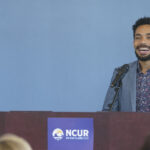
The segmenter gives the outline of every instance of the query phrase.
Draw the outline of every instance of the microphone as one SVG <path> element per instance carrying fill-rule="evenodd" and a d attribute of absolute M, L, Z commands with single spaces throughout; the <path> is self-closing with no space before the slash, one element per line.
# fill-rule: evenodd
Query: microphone
<path fill-rule="evenodd" d="M 126 64 L 124 65 L 116 71 L 118 71 L 118 72 L 115 78 L 112 82 L 110 86 L 112 89 L 115 85 L 116 86 L 117 83 L 122 79 L 123 79 L 123 78 L 127 72 L 129 68 L 129 66 L 130 65 Z"/>

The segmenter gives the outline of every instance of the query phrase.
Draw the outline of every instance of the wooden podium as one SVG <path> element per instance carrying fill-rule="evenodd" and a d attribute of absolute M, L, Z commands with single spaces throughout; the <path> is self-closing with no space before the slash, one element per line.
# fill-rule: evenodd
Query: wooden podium
<path fill-rule="evenodd" d="M 34 150 L 47 150 L 47 119 L 50 117 L 90 117 L 94 118 L 94 150 L 139 150 L 146 136 L 150 134 L 150 113 L 138 113 L 104 112 L 89 113 L 61 112 L 49 112 L 23 111 L 15 111 L 11 112 L 0 112 L 0 134 L 7 133 L 13 133 L 23 137 L 30 143 Z"/>

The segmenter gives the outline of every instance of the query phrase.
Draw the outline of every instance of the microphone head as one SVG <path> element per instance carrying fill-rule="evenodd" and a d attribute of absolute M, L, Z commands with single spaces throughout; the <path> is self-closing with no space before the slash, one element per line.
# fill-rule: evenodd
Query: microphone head
<path fill-rule="evenodd" d="M 129 65 L 127 64 L 125 64 L 119 68 L 118 71 L 118 72 L 125 73 L 129 70 Z"/>
<path fill-rule="evenodd" d="M 118 84 L 116 83 L 120 83 L 118 82 L 123 79 L 125 75 L 128 71 L 129 69 L 129 65 L 128 64 L 124 64 L 124 65 L 117 69 L 118 74 L 117 72 L 115 79 L 113 81 L 110 86 L 112 88 Z"/>

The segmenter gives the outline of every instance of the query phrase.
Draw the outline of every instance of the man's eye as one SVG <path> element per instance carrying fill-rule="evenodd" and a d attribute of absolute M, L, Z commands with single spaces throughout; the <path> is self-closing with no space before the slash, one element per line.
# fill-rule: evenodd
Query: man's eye
<path fill-rule="evenodd" d="M 140 39 L 140 37 L 135 37 L 136 40 Z"/>
<path fill-rule="evenodd" d="M 150 39 L 150 37 L 147 37 L 147 39 Z"/>

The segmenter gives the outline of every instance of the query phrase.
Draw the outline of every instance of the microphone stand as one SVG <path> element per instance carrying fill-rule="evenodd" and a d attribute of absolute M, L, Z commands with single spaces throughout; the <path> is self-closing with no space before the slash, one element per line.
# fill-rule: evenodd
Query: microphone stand
<path fill-rule="evenodd" d="M 119 90 L 122 84 L 121 79 L 118 84 L 118 86 L 117 84 L 115 88 L 114 91 L 115 89 L 115 94 L 113 98 L 113 100 L 111 104 L 108 104 L 109 108 L 109 112 L 110 110 L 111 112 L 116 101 L 116 99 L 119 93 Z M 118 106 L 119 106 L 119 105 L 118 104 Z"/>

